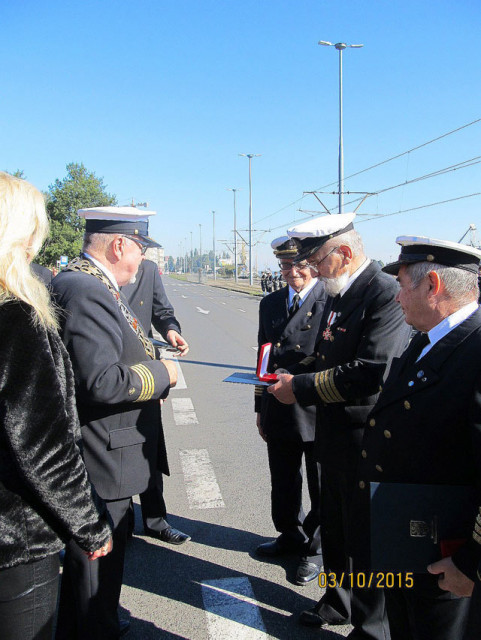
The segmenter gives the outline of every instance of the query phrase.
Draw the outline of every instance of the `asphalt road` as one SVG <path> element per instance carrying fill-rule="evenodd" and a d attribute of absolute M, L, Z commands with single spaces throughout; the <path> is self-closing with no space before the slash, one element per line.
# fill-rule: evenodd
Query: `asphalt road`
<path fill-rule="evenodd" d="M 258 559 L 253 552 L 257 545 L 277 536 L 270 517 L 270 487 L 266 447 L 257 432 L 253 407 L 254 387 L 247 385 L 224 383 L 223 379 L 235 371 L 253 370 L 256 362 L 256 338 L 259 298 L 197 284 L 183 283 L 165 277 L 164 284 L 190 346 L 189 355 L 179 360 L 182 376 L 162 408 L 171 474 L 165 481 L 165 496 L 171 524 L 192 536 L 192 541 L 178 547 L 162 543 L 142 535 L 140 509 L 137 505 L 136 533 L 128 547 L 121 606 L 130 612 L 132 625 L 128 637 L 134 640 L 185 638 L 195 640 L 213 639 L 260 640 L 265 638 L 334 639 L 346 636 L 350 628 L 331 627 L 321 630 L 305 629 L 297 624 L 298 612 L 315 604 L 322 593 L 316 582 L 302 588 L 293 584 L 297 561 L 294 556 L 269 562 Z"/>

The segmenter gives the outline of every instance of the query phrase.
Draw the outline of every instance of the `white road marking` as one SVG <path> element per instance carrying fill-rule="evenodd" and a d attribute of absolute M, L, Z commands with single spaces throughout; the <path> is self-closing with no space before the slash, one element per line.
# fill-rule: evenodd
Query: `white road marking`
<path fill-rule="evenodd" d="M 238 640 L 264 640 L 268 637 L 257 602 L 249 580 L 245 577 L 208 580 L 202 583 L 202 593 L 208 628 L 208 635 L 211 640 L 220 640 L 234 638 Z"/>
<path fill-rule="evenodd" d="M 175 363 L 177 370 L 177 382 L 176 386 L 171 391 L 186 389 L 187 387 L 178 359 L 168 352 L 164 352 L 163 358 L 171 360 Z"/>
<path fill-rule="evenodd" d="M 198 420 L 195 412 L 191 398 L 172 398 L 172 405 L 174 417 L 175 424 L 177 425 L 198 424 Z"/>
<path fill-rule="evenodd" d="M 244 313 L 246 312 L 246 311 L 240 308 L 238 308 L 238 310 Z"/>
<path fill-rule="evenodd" d="M 185 483 L 189 505 L 190 509 L 224 508 L 225 504 L 222 497 L 208 453 L 207 449 L 193 449 L 191 450 L 180 450 L 179 452 Z"/>
<path fill-rule="evenodd" d="M 180 296 L 185 299 L 188 297 L 185 295 Z"/>
<path fill-rule="evenodd" d="M 196 310 L 201 313 L 204 314 L 209 314 L 210 312 L 209 310 L 205 310 L 199 307 L 196 307 Z"/>
<path fill-rule="evenodd" d="M 225 302 L 221 302 L 221 304 L 226 305 L 226 303 Z"/>
<path fill-rule="evenodd" d="M 258 346 L 255 346 L 251 347 L 253 350 L 257 352 L 258 350 Z"/>

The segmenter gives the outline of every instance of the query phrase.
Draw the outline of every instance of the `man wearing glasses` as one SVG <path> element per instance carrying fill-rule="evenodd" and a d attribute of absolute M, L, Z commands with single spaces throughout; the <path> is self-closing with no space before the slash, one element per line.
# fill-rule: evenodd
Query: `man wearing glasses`
<path fill-rule="evenodd" d="M 130 498 L 145 491 L 156 468 L 159 443 L 160 401 L 168 395 L 170 387 L 175 385 L 177 377 L 175 364 L 167 360 L 156 360 L 153 346 L 118 289 L 134 280 L 146 247 L 159 245 L 148 237 L 148 215 L 154 214 L 129 207 L 101 207 L 78 211 L 87 220 L 82 257 L 72 261 L 51 283 L 56 302 L 63 309 L 61 334 L 73 365 L 84 458 L 90 478 L 98 494 L 106 503 L 113 525 L 113 550 L 107 557 L 91 562 L 75 543 L 69 541 L 66 551 L 59 604 L 56 640 L 85 640 L 118 638 L 128 630 L 128 621 L 119 621 L 117 611 L 121 589 Z"/>
<path fill-rule="evenodd" d="M 271 482 L 271 508 L 273 521 L 276 529 L 280 534 L 276 540 L 261 544 L 256 551 L 259 556 L 276 557 L 297 552 L 301 558 L 295 578 L 296 584 L 305 585 L 319 575 L 321 558 L 320 539 L 320 512 L 319 495 L 320 467 L 314 453 L 315 419 L 315 407 L 302 407 L 296 404 L 286 407 L 266 392 L 266 388 L 258 386 L 256 390 L 255 403 L 259 433 L 267 443 Z M 272 343 L 269 365 L 270 372 L 280 369 L 295 373 L 300 362 L 310 357 L 314 349 L 326 298 L 323 284 L 312 277 L 311 271 L 306 262 L 294 263 L 297 251 L 294 241 L 285 236 L 274 240 L 271 244 L 283 276 L 288 286 L 274 292 L 261 300 L 259 311 L 258 344 Z M 302 460 L 304 456 L 311 507 L 306 516 L 302 507 Z"/>
<path fill-rule="evenodd" d="M 354 486 L 365 420 L 375 402 L 389 369 L 392 358 L 401 354 L 408 343 L 410 328 L 404 323 L 401 311 L 395 300 L 398 289 L 395 279 L 382 272 L 378 264 L 366 258 L 361 237 L 353 228 L 354 212 L 320 217 L 288 230 L 288 235 L 295 240 L 299 253 L 296 260 L 307 261 L 331 297 L 327 304 L 316 350 L 315 372 L 296 375 L 280 375 L 281 380 L 267 390 L 285 404 L 298 403 L 302 406 L 317 403 L 316 447 L 321 465 L 321 535 L 324 571 L 334 576 L 319 603 L 311 610 L 302 612 L 300 622 L 312 626 L 336 625 L 352 623 L 355 629 L 348 637 L 358 639 L 386 640 L 389 636 L 382 591 L 373 589 L 349 589 L 349 575 L 352 570 L 348 544 L 349 536 L 356 535 L 355 526 L 349 519 L 349 507 Z"/>

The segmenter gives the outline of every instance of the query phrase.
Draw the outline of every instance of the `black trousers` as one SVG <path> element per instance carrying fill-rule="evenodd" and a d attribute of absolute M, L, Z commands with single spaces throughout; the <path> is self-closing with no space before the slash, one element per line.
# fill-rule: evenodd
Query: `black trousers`
<path fill-rule="evenodd" d="M 163 493 L 163 473 L 158 469 L 155 473 L 155 483 L 140 495 L 140 499 L 144 531 L 147 533 L 149 529 L 158 533 L 169 526 L 166 520 L 167 513 Z"/>
<path fill-rule="evenodd" d="M 465 630 L 470 602 L 470 598 L 460 598 L 440 589 L 437 585 L 438 577 L 425 574 L 414 574 L 414 587 L 410 589 L 388 589 L 385 593 L 387 610 L 391 632 L 392 640 L 461 640 Z M 473 638 L 481 638 L 481 630 L 479 627 L 476 634 Z"/>
<path fill-rule="evenodd" d="M 59 567 L 59 557 L 56 553 L 38 561 L 0 570 L 0 637 L 4 640 L 52 640 L 58 589 Z"/>
<path fill-rule="evenodd" d="M 128 512 L 131 498 L 105 502 L 113 523 L 113 548 L 112 553 L 90 562 L 84 552 L 73 541 L 67 545 L 63 568 L 59 605 L 56 640 L 113 640 L 119 637 L 119 623 L 117 610 L 121 591 L 128 524 Z"/>
<path fill-rule="evenodd" d="M 357 453 L 354 449 L 342 452 L 341 456 L 322 464 L 321 479 L 321 536 L 324 572 L 334 574 L 336 580 L 331 580 L 324 595 L 316 607 L 321 616 L 328 621 L 338 623 L 352 623 L 354 630 L 349 637 L 356 640 L 389 640 L 390 636 L 383 589 L 351 588 L 349 575 L 353 573 L 353 585 L 358 584 L 355 575 L 357 567 L 353 565 L 349 550 L 349 540 L 351 535 L 355 535 L 355 531 L 350 532 L 351 522 L 350 511 L 352 490 L 354 485 Z M 341 578 L 344 573 L 344 578 L 341 585 Z"/>
<path fill-rule="evenodd" d="M 320 465 L 316 458 L 313 442 L 278 440 L 268 438 L 267 448 L 271 478 L 271 509 L 273 522 L 276 528 L 281 534 L 280 539 L 288 545 L 295 547 L 299 546 L 305 558 L 314 563 L 320 562 L 321 554 L 320 523 L 320 488 L 321 474 Z M 310 502 L 310 509 L 306 516 L 302 506 L 302 457 L 305 457 L 306 472 Z"/>

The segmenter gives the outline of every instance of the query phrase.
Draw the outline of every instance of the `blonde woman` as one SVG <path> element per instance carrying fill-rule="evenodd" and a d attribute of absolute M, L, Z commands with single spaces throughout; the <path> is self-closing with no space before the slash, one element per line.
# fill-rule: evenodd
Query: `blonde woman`
<path fill-rule="evenodd" d="M 111 550 L 111 531 L 104 505 L 95 494 L 89 482 L 79 448 L 80 430 L 75 406 L 73 374 L 67 353 L 57 333 L 57 320 L 45 285 L 33 275 L 29 264 L 40 248 L 47 235 L 48 223 L 42 194 L 28 182 L 0 172 L 0 627 L 2 640 L 50 640 L 53 631 L 59 572 L 58 553 L 69 539 L 74 539 L 92 561 Z"/>

